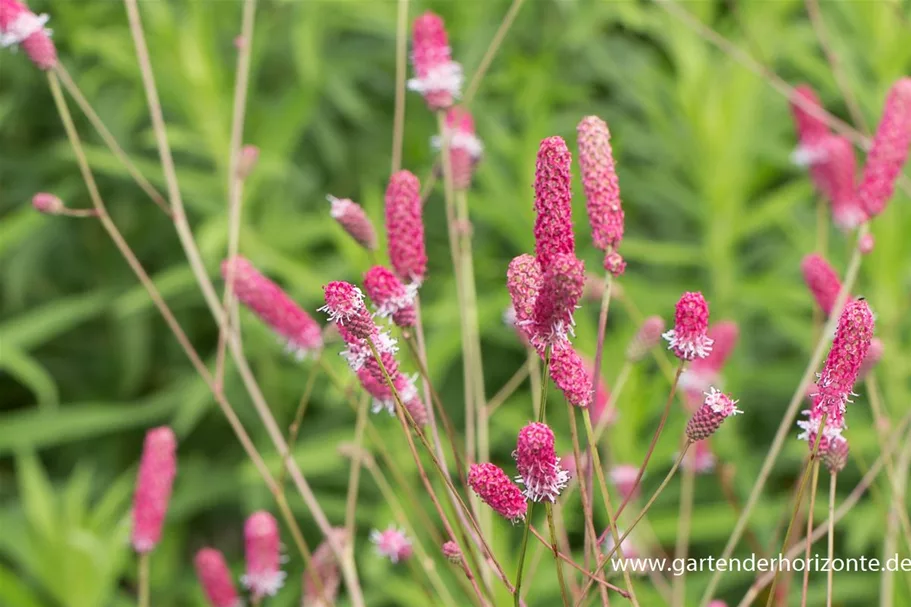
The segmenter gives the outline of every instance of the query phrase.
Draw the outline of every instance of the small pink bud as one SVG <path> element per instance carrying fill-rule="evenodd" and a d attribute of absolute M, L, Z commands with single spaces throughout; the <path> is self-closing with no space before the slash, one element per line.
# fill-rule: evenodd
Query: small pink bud
<path fill-rule="evenodd" d="M 223 262 L 221 270 L 226 283 L 233 280 L 233 292 L 241 303 L 255 314 L 287 343 L 287 349 L 300 359 L 309 354 L 318 352 L 323 344 L 320 325 L 298 305 L 276 284 L 264 276 L 245 257 L 237 256 Z"/>
<path fill-rule="evenodd" d="M 660 316 L 654 315 L 645 319 L 634 337 L 627 347 L 627 358 L 632 361 L 639 361 L 653 348 L 658 345 L 665 330 L 665 325 L 664 321 Z"/>
<path fill-rule="evenodd" d="M 610 143 L 610 134 L 607 124 L 596 116 L 587 116 L 577 126 L 579 156 L 588 214 L 592 230 L 592 236 L 595 247 L 605 251 L 619 246 L 623 236 L 624 226 L 624 215 L 621 205 L 620 191 Z M 615 260 L 611 263 L 611 267 L 620 268 L 622 261 L 618 254 L 619 262 Z M 606 257 L 605 268 L 609 269 Z"/>
<path fill-rule="evenodd" d="M 416 76 L 408 81 L 408 88 L 421 94 L 431 111 L 449 108 L 460 95 L 463 78 L 461 65 L 452 61 L 448 38 L 442 18 L 432 12 L 428 11 L 415 19 L 413 26 L 412 53 L 411 57 Z"/>
<path fill-rule="evenodd" d="M 524 520 L 527 510 L 527 503 L 525 497 L 520 490 L 509 478 L 503 470 L 491 463 L 471 464 L 468 476 L 468 484 L 482 500 L 496 512 L 505 518 L 513 522 Z"/>
<path fill-rule="evenodd" d="M 887 98 L 881 119 L 868 154 L 857 196 L 861 205 L 870 217 L 881 214 L 893 194 L 896 180 L 907 159 L 911 145 L 911 77 L 904 77 L 897 81 L 892 87 Z"/>
<path fill-rule="evenodd" d="M 385 215 L 390 263 L 392 268 L 402 281 L 421 283 L 425 279 L 427 262 L 419 180 L 411 172 L 402 170 L 392 175 L 385 194 Z"/>
<path fill-rule="evenodd" d="M 396 326 L 409 327 L 413 326 L 416 320 L 416 312 L 414 304 L 417 289 L 412 285 L 406 287 L 392 271 L 382 266 L 375 266 L 365 273 L 363 282 L 365 290 L 377 309 L 377 314 L 381 317 L 391 317 Z"/>
<path fill-rule="evenodd" d="M 303 596 L 302 607 L 330 607 L 335 604 L 341 582 L 339 565 L 328 539 L 324 539 L 313 553 L 311 561 L 310 569 L 303 574 Z M 345 546 L 350 538 L 345 528 L 333 528 L 330 532 L 339 545 Z"/>
<path fill-rule="evenodd" d="M 535 205 L 536 219 L 534 229 L 536 244 L 536 257 L 545 271 L 556 254 L 575 255 L 575 248 L 572 219 L 571 198 L 571 154 L 562 138 L 555 136 L 544 139 L 541 143 L 537 154 L 535 178 Z"/>
<path fill-rule="evenodd" d="M 703 296 L 700 292 L 686 292 L 681 297 L 676 306 L 674 329 L 665 333 L 663 337 L 670 343 L 668 349 L 672 349 L 680 360 L 691 361 L 697 358 L 706 358 L 712 350 L 712 339 L 707 336 L 707 329 L 709 313 L 708 305 Z"/>
<path fill-rule="evenodd" d="M 468 110 L 456 105 L 447 111 L 445 123 L 446 127 L 445 136 L 449 138 L 450 161 L 453 185 L 456 190 L 466 190 L 470 187 L 474 169 L 479 161 L 483 151 L 483 145 L 475 134 L 474 120 Z M 438 135 L 433 141 L 435 147 L 440 147 L 442 143 Z"/>
<path fill-rule="evenodd" d="M 160 540 L 165 517 L 171 495 L 173 483 L 176 473 L 176 437 L 169 427 L 164 426 L 148 431 L 144 441 L 133 504 L 133 521 L 132 544 L 137 553 L 147 553 L 152 551 Z"/>
<path fill-rule="evenodd" d="M 637 466 L 625 464 L 613 466 L 610 472 L 610 480 L 617 488 L 623 500 L 635 500 L 639 495 L 639 487 L 636 481 L 639 471 Z"/>
<path fill-rule="evenodd" d="M 534 257 L 526 253 L 515 258 L 510 262 L 507 272 L 507 288 L 511 296 L 516 330 L 524 337 L 527 342 L 531 342 L 534 332 L 534 320 L 536 299 L 541 286 L 542 278 L 540 266 Z"/>
<path fill-rule="evenodd" d="M 695 442 L 703 440 L 714 434 L 726 418 L 743 412 L 735 407 L 738 401 L 732 399 L 727 395 L 712 388 L 707 393 L 703 404 L 690 419 L 686 427 L 686 435 L 690 441 Z"/>
<path fill-rule="evenodd" d="M 51 30 L 44 27 L 50 18 L 45 14 L 39 15 L 34 14 L 23 4 L 15 0 L 0 0 L 0 47 L 7 47 L 20 45 L 32 62 L 40 69 L 46 71 L 53 69 L 57 63 L 57 56 L 56 49 L 50 38 Z"/>
<path fill-rule="evenodd" d="M 331 204 L 330 214 L 352 238 L 367 250 L 374 251 L 377 247 L 377 237 L 372 223 L 361 206 L 349 199 L 339 199 L 330 195 L 326 197 Z"/>
<path fill-rule="evenodd" d="M 534 307 L 534 343 L 540 346 L 551 345 L 557 348 L 564 346 L 569 333 L 573 333 L 574 322 L 573 314 L 583 293 L 585 280 L 584 263 L 573 255 L 558 253 L 552 257 L 542 276 L 541 285 Z"/>
<path fill-rule="evenodd" d="M 821 459 L 823 463 L 828 469 L 831 474 L 836 474 L 844 469 L 849 455 L 849 447 L 848 442 L 843 436 L 838 436 L 829 442 L 826 450 L 821 453 Z"/>
<path fill-rule="evenodd" d="M 555 384 L 563 393 L 569 403 L 578 407 L 588 407 L 592 401 L 592 378 L 583 360 L 573 348 L 567 345 L 561 348 L 554 349 L 551 354 L 550 365 L 550 375 Z"/>
<path fill-rule="evenodd" d="M 240 607 L 241 603 L 232 579 L 231 573 L 221 552 L 211 548 L 205 548 L 197 552 L 194 561 L 197 576 L 210 605 L 214 607 Z"/>
<path fill-rule="evenodd" d="M 247 179 L 258 161 L 260 151 L 257 146 L 248 144 L 243 146 L 239 152 L 237 168 L 237 178 L 243 180 Z"/>
<path fill-rule="evenodd" d="M 462 553 L 456 542 L 449 540 L 442 545 L 441 551 L 448 561 L 454 564 L 462 563 Z"/>
<path fill-rule="evenodd" d="M 874 236 L 869 232 L 863 235 L 862 235 L 858 244 L 858 248 L 861 253 L 865 255 L 870 253 L 873 251 L 875 244 Z"/>
<path fill-rule="evenodd" d="M 32 206 L 38 211 L 45 214 L 54 215 L 60 214 L 66 207 L 60 198 L 52 194 L 44 192 L 41 192 L 34 195 L 32 199 Z"/>
<path fill-rule="evenodd" d="M 385 531 L 373 530 L 370 535 L 371 542 L 375 544 L 377 553 L 387 558 L 393 563 L 397 563 L 408 559 L 412 554 L 413 550 L 411 541 L 406 535 L 404 531 L 393 526 L 388 527 Z"/>
<path fill-rule="evenodd" d="M 244 586 L 249 589 L 255 598 L 261 598 L 265 596 L 274 596 L 283 585 L 286 574 L 280 568 L 281 559 L 279 534 L 277 522 L 271 514 L 265 511 L 258 511 L 248 517 L 244 527 L 246 564 L 246 572 L 241 580 Z"/>
<path fill-rule="evenodd" d="M 323 286 L 325 305 L 318 310 L 326 312 L 331 320 L 343 327 L 355 337 L 364 340 L 371 338 L 378 333 L 378 329 L 371 315 L 365 306 L 363 294 L 360 289 L 349 283 L 342 281 L 333 281 Z"/>
<path fill-rule="evenodd" d="M 623 257 L 617 251 L 611 251 L 605 254 L 604 263 L 604 269 L 609 272 L 615 277 L 621 276 L 625 271 L 626 267 L 626 263 Z"/>
<path fill-rule="evenodd" d="M 553 431 L 545 423 L 533 422 L 521 429 L 518 435 L 516 450 L 512 454 L 516 462 L 519 473 L 517 481 L 525 487 L 524 494 L 529 500 L 537 502 L 546 500 L 553 503 L 567 485 L 569 478 L 567 471 L 560 465 L 560 458 L 556 456 Z"/>
<path fill-rule="evenodd" d="M 724 601 L 720 600 L 713 600 L 713 601 L 709 603 L 708 607 L 728 607 L 726 603 Z"/>
<path fill-rule="evenodd" d="M 838 275 L 832 267 L 821 255 L 814 253 L 805 256 L 801 264 L 801 268 L 805 282 L 822 310 L 827 317 L 831 314 L 841 287 L 841 282 Z"/>

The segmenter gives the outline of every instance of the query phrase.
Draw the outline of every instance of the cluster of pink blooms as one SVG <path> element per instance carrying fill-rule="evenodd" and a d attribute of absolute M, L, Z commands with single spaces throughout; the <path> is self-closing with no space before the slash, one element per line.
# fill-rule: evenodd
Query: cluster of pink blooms
<path fill-rule="evenodd" d="M 653 315 L 645 319 L 628 345 L 626 355 L 628 360 L 634 362 L 641 360 L 651 349 L 658 345 L 665 331 L 665 323 L 663 318 L 657 315 Z"/>
<path fill-rule="evenodd" d="M 408 538 L 404 531 L 394 526 L 390 526 L 385 531 L 373 530 L 370 535 L 370 540 L 375 546 L 377 553 L 389 559 L 392 563 L 396 563 L 406 560 L 412 555 L 413 549 L 411 540 Z"/>
<path fill-rule="evenodd" d="M 449 108 L 460 95 L 463 81 L 462 66 L 453 60 L 447 34 L 442 18 L 434 13 L 428 11 L 413 21 L 412 50 L 411 58 L 416 76 L 408 81 L 408 88 L 421 94 L 430 110 L 435 111 Z"/>
<path fill-rule="evenodd" d="M 13 47 L 20 46 L 29 58 L 41 70 L 51 70 L 56 66 L 57 62 L 56 48 L 50 38 L 51 31 L 45 27 L 50 18 L 45 14 L 37 15 L 29 10 L 27 6 L 17 0 L 0 0 L 0 47 Z"/>

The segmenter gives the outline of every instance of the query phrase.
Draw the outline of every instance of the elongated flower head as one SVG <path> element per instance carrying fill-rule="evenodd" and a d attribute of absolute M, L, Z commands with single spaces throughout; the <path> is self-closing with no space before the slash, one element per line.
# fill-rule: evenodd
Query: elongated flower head
<path fill-rule="evenodd" d="M 507 288 L 511 297 L 516 329 L 530 342 L 534 334 L 534 320 L 536 299 L 541 288 L 542 276 L 540 266 L 535 257 L 527 254 L 516 256 L 510 263 L 507 272 Z"/>
<path fill-rule="evenodd" d="M 169 427 L 163 426 L 148 431 L 145 437 L 134 496 L 132 542 L 134 550 L 139 553 L 147 553 L 152 551 L 160 539 L 176 473 L 176 437 Z"/>
<path fill-rule="evenodd" d="M 881 119 L 867 157 L 857 195 L 861 205 L 870 217 L 880 214 L 893 194 L 896 180 L 907 159 L 911 145 L 911 77 L 904 77 L 896 82 L 891 89 L 887 98 Z"/>
<path fill-rule="evenodd" d="M 265 511 L 258 511 L 249 516 L 244 525 L 246 568 L 246 572 L 241 580 L 243 584 L 255 597 L 274 596 L 283 585 L 286 574 L 280 568 L 281 561 L 279 532 L 277 522 L 271 514 Z"/>
<path fill-rule="evenodd" d="M 534 332 L 533 341 L 540 346 L 552 345 L 556 348 L 565 346 L 568 334 L 573 333 L 574 322 L 573 314 L 583 293 L 585 280 L 584 263 L 570 254 L 556 254 L 551 259 L 542 276 L 540 290 L 535 301 L 534 312 Z"/>
<path fill-rule="evenodd" d="M 821 453 L 821 459 L 823 463 L 828 469 L 831 474 L 836 474 L 845 468 L 849 454 L 849 447 L 847 439 L 841 436 L 837 436 L 828 443 L 826 450 Z"/>
<path fill-rule="evenodd" d="M 242 180 L 248 178 L 258 161 L 260 153 L 260 149 L 256 145 L 249 144 L 242 147 L 239 154 L 237 168 L 237 177 Z"/>
<path fill-rule="evenodd" d="M 197 552 L 194 561 L 196 573 L 205 594 L 211 607 L 240 607 L 241 602 L 234 584 L 231 573 L 223 555 L 220 551 L 210 548 L 205 548 Z"/>
<path fill-rule="evenodd" d="M 443 543 L 441 550 L 443 554 L 450 563 L 457 564 L 462 561 L 462 552 L 456 542 L 450 540 Z"/>
<path fill-rule="evenodd" d="M 810 164 L 812 161 L 813 147 L 830 132 L 828 126 L 819 113 L 810 111 L 807 106 L 813 109 L 822 110 L 822 105 L 818 96 L 809 85 L 800 85 L 795 87 L 791 103 L 791 108 L 795 123 L 799 145 L 798 149 L 795 153 L 795 160 L 800 164 Z"/>
<path fill-rule="evenodd" d="M 403 281 L 420 283 L 425 279 L 427 262 L 419 180 L 411 172 L 403 170 L 392 175 L 385 194 L 385 215 L 388 240 L 389 257 L 392 268 Z"/>
<path fill-rule="evenodd" d="M 624 215 L 621 205 L 620 190 L 610 143 L 610 134 L 607 124 L 596 116 L 587 116 L 577 125 L 579 156 L 588 214 L 592 230 L 592 236 L 595 247 L 602 250 L 618 247 L 623 237 L 624 225 Z"/>
<path fill-rule="evenodd" d="M 513 522 L 523 520 L 527 511 L 527 504 L 526 499 L 522 492 L 510 479 L 502 469 L 491 463 L 484 463 L 480 464 L 472 464 L 469 469 L 468 484 L 482 500 L 496 512 L 505 518 Z"/>
<path fill-rule="evenodd" d="M 323 345 L 321 329 L 315 320 L 289 297 L 283 289 L 260 273 L 248 260 L 239 255 L 223 262 L 221 270 L 226 283 L 233 281 L 233 291 L 241 303 L 255 314 L 279 336 L 286 344 L 287 349 L 299 358 L 319 351 Z"/>
<path fill-rule="evenodd" d="M 394 526 L 391 526 L 384 531 L 380 531 L 375 529 L 371 532 L 370 537 L 371 542 L 375 545 L 377 553 L 389 559 L 392 563 L 396 563 L 406 560 L 412 555 L 413 549 L 411 541 L 407 536 L 403 530 L 399 529 Z"/>
<path fill-rule="evenodd" d="M 637 498 L 639 494 L 639 487 L 636 481 L 639 470 L 637 466 L 626 464 L 612 466 L 609 475 L 610 480 L 616 487 L 623 500 L 632 500 Z"/>
<path fill-rule="evenodd" d="M 695 442 L 703 440 L 714 434 L 726 418 L 743 412 L 736 407 L 737 401 L 732 399 L 727 395 L 712 388 L 705 395 L 704 403 L 691 417 L 686 427 L 686 435 L 690 441 Z"/>
<path fill-rule="evenodd" d="M 16 0 L 0 0 L 0 47 L 21 46 L 28 57 L 39 69 L 47 71 L 53 69 L 57 63 L 57 56 L 56 49 L 50 38 L 51 30 L 44 27 L 50 18 L 45 14 L 37 15 L 32 12 L 23 4 Z"/>
<path fill-rule="evenodd" d="M 461 65 L 452 61 L 448 38 L 442 18 L 434 13 L 428 11 L 415 19 L 413 26 L 412 53 L 411 57 L 416 76 L 408 81 L 408 88 L 421 94 L 431 111 L 449 108 L 461 92 L 463 77 Z"/>
<path fill-rule="evenodd" d="M 571 197 L 571 154 L 562 138 L 555 136 L 544 139 L 541 143 L 537 155 L 534 189 L 536 218 L 534 229 L 536 244 L 536 257 L 545 271 L 556 254 L 575 255 L 575 246 L 572 220 Z"/>
<path fill-rule="evenodd" d="M 575 349 L 568 345 L 564 347 L 552 349 L 550 363 L 550 376 L 556 385 L 563 393 L 568 402 L 574 406 L 581 407 L 588 407 L 592 402 L 592 378 L 584 361 Z"/>
<path fill-rule="evenodd" d="M 327 199 L 331 203 L 330 214 L 339 224 L 356 242 L 369 251 L 374 251 L 377 247 L 377 236 L 373 225 L 363 208 L 356 203 L 349 199 L 340 199 L 328 194 Z"/>
<path fill-rule="evenodd" d="M 328 539 L 324 539 L 313 553 L 310 567 L 303 575 L 303 594 L 302 607 L 331 607 L 335 604 L 341 581 L 339 565 Z M 331 529 L 332 535 L 340 546 L 344 547 L 349 539 L 349 535 L 345 529 L 340 527 Z"/>
<path fill-rule="evenodd" d="M 325 305 L 319 309 L 326 312 L 331 320 L 343 327 L 355 337 L 364 340 L 372 338 L 379 330 L 364 303 L 363 294 L 360 289 L 349 283 L 342 281 L 334 281 L 323 286 Z"/>
<path fill-rule="evenodd" d="M 665 330 L 665 323 L 662 317 L 656 315 L 646 318 L 640 326 L 636 334 L 627 347 L 627 358 L 631 361 L 639 361 L 653 348 L 658 345 Z"/>
<path fill-rule="evenodd" d="M 33 196 L 32 201 L 33 208 L 38 211 L 45 214 L 54 215 L 61 213 L 65 209 L 65 205 L 60 198 L 52 194 L 44 192 L 39 192 Z"/>
<path fill-rule="evenodd" d="M 703 296 L 700 292 L 686 292 L 681 297 L 676 306 L 675 319 L 675 328 L 662 335 L 669 343 L 669 349 L 673 350 L 676 356 L 682 360 L 691 360 L 707 357 L 712 349 L 712 341 L 707 334 L 709 311 L 708 305 Z"/>
<path fill-rule="evenodd" d="M 805 282 L 812 293 L 817 303 L 826 316 L 831 315 L 839 292 L 841 288 L 841 282 L 834 268 L 819 254 L 813 253 L 804 257 L 801 263 L 801 269 Z"/>
<path fill-rule="evenodd" d="M 450 161 L 453 185 L 456 190 L 466 190 L 470 188 L 474 169 L 483 154 L 483 144 L 476 135 L 473 117 L 468 110 L 460 106 L 454 106 L 447 111 L 445 119 L 446 130 L 445 134 L 449 142 Z M 440 148 L 442 144 L 440 137 L 435 135 L 432 142 L 435 148 Z"/>
<path fill-rule="evenodd" d="M 560 458 L 556 456 L 554 434 L 548 425 L 538 422 L 532 422 L 519 431 L 516 449 L 513 453 L 519 473 L 517 481 L 525 487 L 524 493 L 527 498 L 536 502 L 547 500 L 553 503 L 567 485 L 569 478 L 567 471 L 560 465 Z"/>
<path fill-rule="evenodd" d="M 391 317 L 396 326 L 409 327 L 413 326 L 416 320 L 416 313 L 414 303 L 417 290 L 414 285 L 405 286 L 394 272 L 382 266 L 375 266 L 365 273 L 363 283 L 368 296 L 374 304 L 380 317 Z"/>
<path fill-rule="evenodd" d="M 810 167 L 810 174 L 817 188 L 829 201 L 832 207 L 833 218 L 837 226 L 845 230 L 856 227 L 866 220 L 866 214 L 856 195 L 856 160 L 852 143 L 846 137 L 834 135 L 826 135 L 813 145 L 817 159 Z"/>
<path fill-rule="evenodd" d="M 873 337 L 870 342 L 869 347 L 858 374 L 858 381 L 863 380 L 872 370 L 878 363 L 882 357 L 884 350 L 884 344 L 879 338 Z"/>

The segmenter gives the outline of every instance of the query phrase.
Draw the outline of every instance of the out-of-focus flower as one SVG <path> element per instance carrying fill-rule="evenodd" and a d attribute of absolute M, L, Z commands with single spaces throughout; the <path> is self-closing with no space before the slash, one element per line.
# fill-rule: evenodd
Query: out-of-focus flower
<path fill-rule="evenodd" d="M 279 534 L 277 522 L 271 514 L 265 511 L 258 511 L 249 516 L 244 527 L 246 566 L 246 572 L 241 580 L 244 586 L 253 594 L 254 598 L 261 598 L 265 596 L 274 596 L 283 585 L 286 574 L 280 568 L 281 559 Z"/>
<path fill-rule="evenodd" d="M 41 192 L 34 195 L 32 199 L 32 204 L 34 209 L 42 213 L 52 215 L 59 214 L 64 211 L 66 207 L 60 198 L 52 194 L 44 192 Z"/>
<path fill-rule="evenodd" d="M 237 168 L 237 177 L 242 180 L 247 179 L 256 165 L 259 157 L 260 151 L 257 146 L 248 144 L 242 147 L 239 154 Z"/>
<path fill-rule="evenodd" d="M 456 106 L 449 109 L 446 114 L 445 125 L 446 129 L 443 135 L 448 138 L 449 154 L 453 185 L 456 190 L 466 190 L 470 188 L 474 169 L 483 154 L 483 144 L 476 135 L 473 117 L 464 107 Z M 439 150 L 442 146 L 442 139 L 440 135 L 435 135 L 432 140 L 432 145 Z"/>
<path fill-rule="evenodd" d="M 680 465 L 686 469 L 692 464 L 695 472 L 698 474 L 704 474 L 713 470 L 716 463 L 716 459 L 711 449 L 709 440 L 701 440 L 692 445 Z"/>
<path fill-rule="evenodd" d="M 53 69 L 57 63 L 57 56 L 56 49 L 50 38 L 51 30 L 45 27 L 49 19 L 47 14 L 36 15 L 23 4 L 16 0 L 0 0 L 0 47 L 21 46 L 28 57 L 39 69 L 47 71 Z"/>
<path fill-rule="evenodd" d="M 637 466 L 625 464 L 620 464 L 612 467 L 609 474 L 611 482 L 616 486 L 623 501 L 636 499 L 639 495 L 639 487 L 636 481 L 639 470 Z"/>
<path fill-rule="evenodd" d="M 388 249 L 391 266 L 401 280 L 420 284 L 425 279 L 427 262 L 420 190 L 420 183 L 417 177 L 408 171 L 403 170 L 391 175 L 385 195 L 385 217 L 388 240 Z"/>
<path fill-rule="evenodd" d="M 696 358 L 686 370 L 681 374 L 680 385 L 684 391 L 688 401 L 696 406 L 701 403 L 703 393 L 708 390 L 710 386 L 719 384 L 722 370 L 734 347 L 739 336 L 739 327 L 735 321 L 721 321 L 710 326 L 707 332 L 708 337 L 712 340 L 712 350 L 706 358 Z"/>
<path fill-rule="evenodd" d="M 823 108 L 818 96 L 809 85 L 800 85 L 794 88 L 794 94 L 791 100 L 791 108 L 795 123 L 799 144 L 793 155 L 793 159 L 796 164 L 805 166 L 811 164 L 817 160 L 819 156 L 818 143 L 830 133 L 828 126 L 821 116 Z"/>
<path fill-rule="evenodd" d="M 629 344 L 627 350 L 627 358 L 631 361 L 639 361 L 653 348 L 658 345 L 664 332 L 665 326 L 665 322 L 660 316 L 654 315 L 645 319 L 634 337 Z"/>
<path fill-rule="evenodd" d="M 377 250 L 377 236 L 372 223 L 361 206 L 349 199 L 340 199 L 328 194 L 327 199 L 331 204 L 330 214 L 349 235 L 364 248 L 370 251 Z"/>
<path fill-rule="evenodd" d="M 462 67 L 459 63 L 452 61 L 448 37 L 442 17 L 428 11 L 416 18 L 413 24 L 412 53 L 411 57 L 416 76 L 408 81 L 408 88 L 421 94 L 431 111 L 449 108 L 460 95 L 463 79 Z"/>
<path fill-rule="evenodd" d="M 220 551 L 210 548 L 205 548 L 197 552 L 194 561 L 197 576 L 210 605 L 214 607 L 240 607 L 241 603 L 230 572 L 223 555 Z"/>
<path fill-rule="evenodd" d="M 411 541 L 407 536 L 404 531 L 393 526 L 388 527 L 385 531 L 373 530 L 370 535 L 370 540 L 376 547 L 377 553 L 389 559 L 392 563 L 396 563 L 406 560 L 412 555 L 413 549 Z"/>
<path fill-rule="evenodd" d="M 454 564 L 459 564 L 462 560 L 462 553 L 456 542 L 450 540 L 444 543 L 443 544 L 441 550 L 448 561 Z"/>
<path fill-rule="evenodd" d="M 870 342 L 867 354 L 864 358 L 858 374 L 858 381 L 865 379 L 872 370 L 878 363 L 882 357 L 884 350 L 884 344 L 879 338 L 873 337 Z"/>
<path fill-rule="evenodd" d="M 324 539 L 313 553 L 310 567 L 303 575 L 303 597 L 301 607 L 331 607 L 335 604 L 341 581 L 339 565 L 328 539 Z M 331 529 L 332 536 L 341 547 L 346 545 L 350 537 L 345 529 L 340 527 Z"/>
<path fill-rule="evenodd" d="M 801 264 L 801 269 L 805 282 L 825 315 L 830 316 L 836 302 L 837 296 L 841 288 L 841 282 L 835 270 L 821 255 L 815 253 L 805 256 Z"/>
<path fill-rule="evenodd" d="M 133 518 L 132 543 L 134 550 L 139 553 L 147 553 L 153 550 L 160 539 L 176 473 L 176 437 L 169 427 L 163 426 L 148 431 L 145 437 L 137 479 L 132 512 Z"/>
<path fill-rule="evenodd" d="M 896 180 L 907 159 L 911 145 L 911 77 L 905 77 L 898 80 L 891 88 L 886 101 L 883 113 L 866 160 L 861 181 L 858 187 L 857 198 L 870 218 L 882 213 L 893 194 Z"/>

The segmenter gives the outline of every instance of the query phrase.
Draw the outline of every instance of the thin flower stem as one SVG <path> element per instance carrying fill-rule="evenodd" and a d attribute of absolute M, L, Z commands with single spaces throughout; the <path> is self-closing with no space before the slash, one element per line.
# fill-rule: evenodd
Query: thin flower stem
<path fill-rule="evenodd" d="M 397 0 L 396 51 L 396 78 L 395 99 L 391 173 L 399 171 L 402 164 L 402 155 L 406 101 L 405 92 L 407 61 L 407 36 L 408 8 L 409 0 Z"/>
<path fill-rule="evenodd" d="M 466 89 L 463 102 L 466 106 L 472 101 L 485 75 L 495 56 L 520 10 L 524 0 L 513 0 L 494 36 L 487 50 Z"/>
<path fill-rule="evenodd" d="M 837 472 L 832 472 L 830 479 L 829 505 L 828 510 L 829 514 L 828 527 L 828 561 L 830 564 L 827 574 L 827 582 L 826 607 L 832 607 L 833 585 L 833 571 L 831 564 L 834 554 L 835 503 L 836 499 Z M 809 552 L 809 539 L 807 543 Z"/>
<path fill-rule="evenodd" d="M 893 485 L 892 496 L 887 523 L 883 554 L 885 559 L 891 558 L 897 551 L 897 531 L 900 513 L 905 511 L 905 503 L 908 479 L 911 466 L 911 441 L 907 441 L 899 456 L 897 482 Z M 883 576 L 881 580 L 880 601 L 881 607 L 892 607 L 894 603 L 894 572 L 888 570 L 883 572 Z"/>
<path fill-rule="evenodd" d="M 354 438 L 355 452 L 351 460 L 348 483 L 348 490 L 346 500 L 345 528 L 349 537 L 354 538 L 355 513 L 359 489 L 361 464 L 360 454 L 363 443 L 368 411 L 370 406 L 369 397 L 365 394 L 362 398 L 356 417 Z M 349 549 L 353 555 L 354 548 L 354 542 L 352 538 Z"/>
<path fill-rule="evenodd" d="M 805 560 L 809 562 L 811 550 L 811 543 L 808 539 L 812 533 L 813 525 L 815 503 L 818 485 L 820 463 L 818 459 L 812 461 L 812 476 L 809 507 L 807 513 L 807 536 L 805 552 Z M 801 607 L 806 607 L 809 581 L 809 567 L 804 567 L 801 597 Z M 832 513 L 831 508 L 830 511 L 830 520 Z"/>
<path fill-rule="evenodd" d="M 611 520 L 615 524 L 631 498 L 635 493 L 640 483 L 654 450 L 659 438 L 668 418 L 681 375 L 685 365 L 685 361 L 681 361 L 678 366 L 672 383 L 663 413 L 649 446 L 644 460 L 639 469 L 633 486 L 622 502 L 615 516 Z"/>
<path fill-rule="evenodd" d="M 838 315 L 832 314 L 827 322 L 812 354 L 802 377 L 783 416 L 778 429 L 740 516 L 719 558 L 729 559 L 748 525 L 749 519 L 765 485 L 769 478 L 773 467 L 796 418 L 807 388 L 822 360 L 829 342 L 829 336 L 834 333 L 838 320 Z M 832 309 L 840 310 L 844 306 L 857 278 L 862 258 L 858 244 L 869 231 L 869 225 L 865 222 L 859 228 L 855 245 L 842 285 Z M 712 574 L 698 606 L 706 607 L 712 598 L 720 580 L 722 572 L 716 570 Z"/>
<path fill-rule="evenodd" d="M 592 574 L 583 568 L 569 557 L 562 553 L 558 553 L 558 557 L 565 563 L 592 581 L 600 586 L 615 592 L 625 598 L 629 598 L 629 593 L 625 590 L 612 584 L 597 576 Z M 529 528 L 531 533 L 538 541 L 538 547 L 545 548 L 550 548 L 550 543 L 533 525 Z"/>
<path fill-rule="evenodd" d="M 515 392 L 529 376 L 529 370 L 528 365 L 523 364 L 513 375 L 488 402 L 486 409 L 486 413 L 489 418 L 504 402 L 512 396 Z"/>
<path fill-rule="evenodd" d="M 149 568 L 149 563 L 150 557 L 149 553 L 145 552 L 138 555 L 138 607 L 150 607 L 150 591 Z"/>
<path fill-rule="evenodd" d="M 642 510 L 628 527 L 624 533 L 619 539 L 608 553 L 600 557 L 595 569 L 592 574 L 597 574 L 604 566 L 613 554 L 618 551 L 622 543 L 647 513 L 673 477 L 692 443 L 691 441 L 687 441 L 674 463 L 672 467 L 662 482 L 653 494 Z M 589 582 L 582 590 L 582 598 L 577 602 L 576 607 L 581 607 L 585 597 L 593 582 Z"/>
<path fill-rule="evenodd" d="M 291 457 L 297 440 L 301 424 L 310 401 L 319 371 L 321 368 L 319 354 L 313 364 L 310 370 L 304 391 L 299 401 L 292 423 L 289 428 L 287 441 L 288 447 L 288 457 Z M 280 487 L 284 487 L 287 466 L 283 466 L 279 473 L 278 483 Z"/>
<path fill-rule="evenodd" d="M 676 562 L 684 562 L 688 555 L 692 514 L 694 502 L 695 472 L 695 451 L 687 455 L 687 463 L 682 472 L 680 503 L 680 511 L 678 523 L 677 537 L 674 556 Z M 683 607 L 685 603 L 685 574 L 673 577 L 672 592 L 672 607 Z"/>
<path fill-rule="evenodd" d="M 546 514 L 550 536 L 550 544 L 554 557 L 557 575 L 561 593 L 562 600 L 565 607 L 569 607 L 571 603 L 567 593 L 566 582 L 564 578 L 564 574 L 562 564 L 560 557 L 560 552 L 557 546 L 557 536 L 554 522 L 553 507 L 551 503 L 545 503 Z"/>

